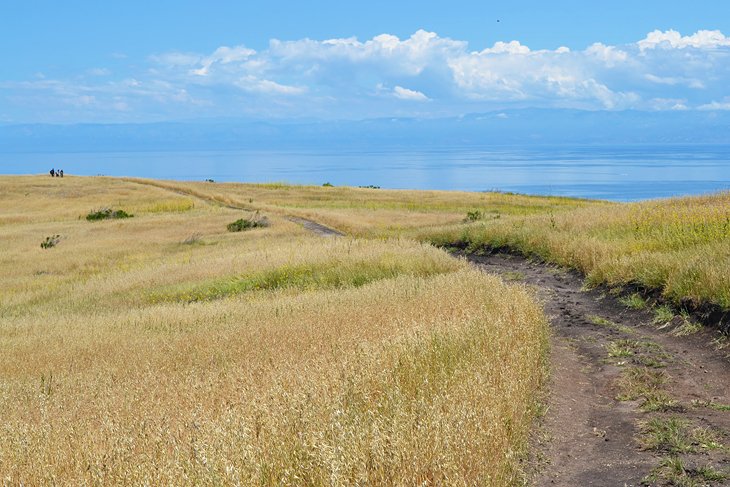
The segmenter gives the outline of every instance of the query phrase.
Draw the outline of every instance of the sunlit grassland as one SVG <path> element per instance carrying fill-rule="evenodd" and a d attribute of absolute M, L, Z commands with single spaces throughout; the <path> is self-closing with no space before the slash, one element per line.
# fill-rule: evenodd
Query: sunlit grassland
<path fill-rule="evenodd" d="M 546 213 L 557 213 L 571 209 L 604 204 L 600 202 L 567 198 L 532 196 L 492 192 L 480 193 L 445 191 L 390 190 L 344 187 L 323 187 L 290 185 L 282 183 L 262 184 L 210 183 L 137 180 L 136 181 L 190 194 L 216 201 L 221 204 L 260 209 L 308 218 L 324 223 L 350 235 L 370 237 L 399 236 L 407 235 L 414 230 L 462 223 L 468 211 L 481 210 L 486 220 L 496 220 L 505 217 Z"/>
<path fill-rule="evenodd" d="M 221 191 L 213 197 L 107 178 L 0 177 L 0 478 L 11 484 L 130 484 L 169 485 L 391 484 L 520 485 L 528 430 L 536 413 L 536 394 L 545 376 L 546 322 L 538 304 L 524 287 L 507 285 L 424 243 L 392 237 L 381 214 L 374 225 L 385 239 L 323 239 L 286 220 L 287 208 L 278 198 L 266 203 L 265 186 L 249 197 L 245 187 L 226 195 L 227 185 L 189 184 L 196 191 Z M 249 213 L 220 205 L 255 207 L 259 199 L 272 225 L 240 233 L 225 232 L 226 224 Z M 448 210 L 396 208 L 405 223 L 410 211 L 458 221 L 464 208 L 452 199 Z M 116 207 L 136 215 L 131 219 L 87 222 L 83 216 L 98 207 Z M 40 249 L 44 236 L 61 234 L 57 247 Z M 351 209 L 335 209 L 337 218 L 346 219 Z M 307 194 L 299 203 L 305 215 Z"/>
<path fill-rule="evenodd" d="M 422 232 L 421 238 L 437 244 L 465 243 L 475 248 L 482 246 L 505 247 L 577 269 L 586 274 L 589 282 L 596 284 L 621 285 L 636 283 L 651 289 L 658 289 L 677 305 L 689 301 L 695 304 L 711 303 L 730 310 L 730 192 L 712 195 L 649 201 L 637 203 L 586 208 L 564 212 L 452 226 L 432 232 Z"/>

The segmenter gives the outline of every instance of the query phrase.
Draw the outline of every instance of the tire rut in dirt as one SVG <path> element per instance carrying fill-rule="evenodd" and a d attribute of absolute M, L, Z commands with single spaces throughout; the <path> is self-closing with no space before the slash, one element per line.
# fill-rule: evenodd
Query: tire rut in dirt
<path fill-rule="evenodd" d="M 533 286 L 551 322 L 552 372 L 548 410 L 538 434 L 548 438 L 537 455 L 544 458 L 534 477 L 534 485 L 554 485 L 627 486 L 646 485 L 647 478 L 666 458 L 678 458 L 684 462 L 686 475 L 690 476 L 708 464 L 720 470 L 730 469 L 730 456 L 727 449 L 691 445 L 682 453 L 669 451 L 670 445 L 647 445 L 646 424 L 652 421 L 659 425 L 675 420 L 686 425 L 687 432 L 705 431 L 720 445 L 730 445 L 730 412 L 721 409 L 730 402 L 730 359 L 711 343 L 717 332 L 712 330 L 702 330 L 690 336 L 677 337 L 652 325 L 653 314 L 646 310 L 631 310 L 605 290 L 584 291 L 582 278 L 579 274 L 507 254 L 465 255 L 471 262 L 488 272 L 498 274 L 505 279 Z M 663 382 L 655 397 L 648 393 L 634 397 L 625 392 L 630 374 Z M 698 485 L 727 485 L 728 479 L 707 481 Z M 650 485 L 670 485 L 661 476 Z"/>

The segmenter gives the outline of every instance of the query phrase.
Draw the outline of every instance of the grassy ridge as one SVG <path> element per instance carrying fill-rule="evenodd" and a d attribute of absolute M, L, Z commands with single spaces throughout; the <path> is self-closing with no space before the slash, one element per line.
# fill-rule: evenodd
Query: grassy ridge
<path fill-rule="evenodd" d="M 238 233 L 226 232 L 226 225 L 247 213 L 162 188 L 109 178 L 0 178 L 0 418 L 0 473 L 9 484 L 150 484 L 229 485 L 434 483 L 468 485 L 520 485 L 528 429 L 536 413 L 535 394 L 543 382 L 547 327 L 542 312 L 528 291 L 478 272 L 434 247 L 405 239 L 321 239 L 271 211 L 269 227 Z M 131 219 L 87 222 L 83 215 L 105 205 L 135 213 Z M 48 235 L 62 236 L 55 248 L 41 249 L 39 243 Z M 203 299 L 187 299 L 191 291 Z"/>
<path fill-rule="evenodd" d="M 557 213 L 577 208 L 606 204 L 600 202 L 558 197 L 546 197 L 499 193 L 476 193 L 448 191 L 379 190 L 362 188 L 299 186 L 283 184 L 241 184 L 227 183 L 217 184 L 133 179 L 134 181 L 214 201 L 219 204 L 248 208 L 255 208 L 271 212 L 310 218 L 333 227 L 350 235 L 365 237 L 402 236 L 419 229 L 460 223 L 469 211 L 480 210 L 490 219 L 538 214 L 552 212 Z"/>
<path fill-rule="evenodd" d="M 588 281 L 594 284 L 622 285 L 636 283 L 652 289 L 660 289 L 665 297 L 677 304 L 689 302 L 694 304 L 711 303 L 730 310 L 730 192 L 709 196 L 681 198 L 579 209 L 567 212 L 455 226 L 428 233 L 422 233 L 420 237 L 440 245 L 462 242 L 476 249 L 481 246 L 505 247 L 577 269 L 586 274 Z"/>
<path fill-rule="evenodd" d="M 179 191 L 190 191 L 202 196 L 232 203 L 259 206 L 274 211 L 294 213 L 321 221 L 350 234 L 369 237 L 404 236 L 441 245 L 460 242 L 473 247 L 505 247 L 579 270 L 587 276 L 589 283 L 615 285 L 636 284 L 661 291 L 667 299 L 678 305 L 709 303 L 730 310 L 730 195 L 726 193 L 708 196 L 679 198 L 623 204 L 565 198 L 543 197 L 495 193 L 471 193 L 436 191 L 396 191 L 350 188 L 301 187 L 283 184 L 259 185 L 184 183 L 158 183 Z M 482 220 L 464 225 L 467 212 L 481 211 Z"/>

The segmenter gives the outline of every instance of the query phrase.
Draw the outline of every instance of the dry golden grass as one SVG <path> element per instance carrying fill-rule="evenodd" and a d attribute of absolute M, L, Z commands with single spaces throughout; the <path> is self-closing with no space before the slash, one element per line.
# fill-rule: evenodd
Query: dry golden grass
<path fill-rule="evenodd" d="M 473 246 L 509 247 L 559 264 L 576 268 L 587 275 L 589 282 L 616 285 L 638 283 L 650 288 L 661 289 L 668 298 L 679 304 L 687 300 L 696 303 L 712 303 L 730 310 L 730 193 L 720 193 L 715 195 L 650 201 L 630 204 L 590 207 L 566 212 L 467 225 L 457 225 L 431 232 L 422 232 L 420 238 L 439 244 L 448 244 L 460 241 Z"/>
<path fill-rule="evenodd" d="M 560 212 L 572 209 L 603 204 L 599 202 L 557 197 L 545 197 L 498 193 L 475 193 L 451 191 L 388 190 L 342 187 L 295 186 L 284 184 L 246 184 L 224 183 L 220 184 L 133 179 L 133 181 L 187 194 L 224 205 L 261 209 L 276 213 L 292 215 L 313 219 L 331 226 L 350 235 L 368 237 L 403 236 L 414 230 L 460 223 L 469 211 L 481 210 L 489 221 L 506 216 L 527 215 L 551 212 Z"/>
<path fill-rule="evenodd" d="M 104 178 L 4 178 L 0 178 L 0 413 L 0 476 L 5 484 L 111 484 L 186 485 L 377 484 L 520 485 L 528 430 L 535 413 L 535 395 L 543 380 L 547 326 L 541 310 L 526 288 L 506 285 L 429 246 L 402 239 L 321 239 L 283 218 L 285 209 L 269 205 L 271 227 L 238 233 L 226 233 L 225 225 L 246 213 L 209 203 L 210 195 L 176 194 L 167 189 Z M 135 214 L 135 218 L 87 223 L 82 216 L 101 205 L 121 208 Z M 227 291 L 191 301 L 185 293 L 222 285 Z M 55 234 L 63 236 L 56 248 L 40 249 L 42 238 Z M 238 286 L 252 278 L 270 285 Z"/>

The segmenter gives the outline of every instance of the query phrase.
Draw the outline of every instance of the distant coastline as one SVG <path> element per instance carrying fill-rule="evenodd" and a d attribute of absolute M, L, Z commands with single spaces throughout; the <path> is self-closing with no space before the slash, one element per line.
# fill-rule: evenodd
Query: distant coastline
<path fill-rule="evenodd" d="M 717 192 L 730 189 L 730 144 L 656 144 L 600 145 L 557 144 L 516 147 L 450 147 L 420 149 L 372 147 L 368 150 L 331 148 L 288 150 L 149 150 L 62 152 L 0 152 L 0 174 L 45 174 L 53 167 L 63 167 L 69 175 L 99 175 L 141 177 L 187 181 L 246 182 L 264 183 L 278 181 L 294 184 L 319 185 L 329 182 L 337 186 L 377 186 L 387 189 L 426 189 L 480 191 L 492 190 L 539 195 L 560 196 L 629 201 Z"/>

